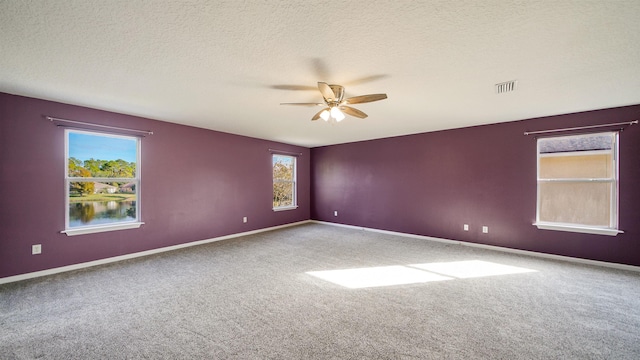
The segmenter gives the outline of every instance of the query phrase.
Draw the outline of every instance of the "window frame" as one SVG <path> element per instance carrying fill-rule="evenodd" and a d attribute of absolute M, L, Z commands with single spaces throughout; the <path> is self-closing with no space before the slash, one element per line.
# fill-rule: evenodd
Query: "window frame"
<path fill-rule="evenodd" d="M 273 200 L 272 203 L 272 211 L 283 211 L 296 209 L 298 208 L 297 199 L 297 157 L 292 155 L 279 153 L 273 153 L 271 157 L 272 181 L 272 199 L 274 194 L 274 189 L 276 182 L 291 182 L 292 190 L 292 205 L 281 206 L 277 207 L 273 207 Z M 281 157 L 290 158 L 293 164 L 292 179 L 284 181 L 280 179 L 275 179 L 273 172 L 273 166 L 275 162 L 276 157 Z"/>
<path fill-rule="evenodd" d="M 619 132 L 606 131 L 606 132 L 589 133 L 558 136 L 538 138 L 536 142 L 536 163 L 537 167 L 536 176 L 536 220 L 533 225 L 540 229 L 572 232 L 593 234 L 614 236 L 624 232 L 618 229 L 619 209 Z M 563 183 L 561 182 L 584 183 L 611 183 L 611 191 L 609 205 L 609 226 L 600 226 L 580 224 L 545 221 L 540 220 L 541 204 L 541 184 L 556 183 Z M 589 178 L 583 177 L 579 178 L 545 179 L 541 179 L 540 174 L 540 159 L 546 157 L 580 156 L 583 155 L 596 155 L 599 154 L 612 154 L 612 172 L 610 178 Z M 612 145 L 610 150 L 590 150 L 541 154 L 540 149 L 541 141 L 551 139 L 575 138 L 576 137 L 597 136 L 600 135 L 612 136 Z"/>
<path fill-rule="evenodd" d="M 141 221 L 141 151 L 141 137 L 132 135 L 125 135 L 113 133 L 81 129 L 67 128 L 64 132 L 64 170 L 65 222 L 64 229 L 60 232 L 70 236 L 138 228 L 145 223 Z M 87 181 L 87 179 L 99 182 L 135 182 L 136 206 L 136 220 L 124 221 L 109 224 L 90 225 L 74 227 L 69 227 L 70 183 L 81 181 Z M 77 133 L 97 136 L 136 140 L 136 169 L 134 178 L 110 178 L 88 177 L 69 177 L 69 138 L 71 133 Z"/>

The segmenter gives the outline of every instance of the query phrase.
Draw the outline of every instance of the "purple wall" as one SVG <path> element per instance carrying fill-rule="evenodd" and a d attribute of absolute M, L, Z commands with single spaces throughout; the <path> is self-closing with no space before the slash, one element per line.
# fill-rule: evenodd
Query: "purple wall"
<path fill-rule="evenodd" d="M 0 93 L 0 231 L 0 278 L 137 252 L 310 219 L 310 150 L 306 148 L 80 107 Z M 45 115 L 107 125 L 154 131 L 142 140 L 142 173 L 141 204 L 143 227 L 135 229 L 69 237 L 59 232 L 64 228 L 65 210 L 64 187 L 64 131 L 44 119 Z M 302 153 L 298 161 L 298 189 L 299 209 L 277 212 L 272 211 L 271 149 Z M 42 255 L 31 255 L 31 244 L 42 244 Z M 248 223 L 242 223 L 242 216 L 248 216 Z"/>
<path fill-rule="evenodd" d="M 522 132 L 637 120 L 640 116 L 640 106 L 625 107 L 414 135 L 330 146 L 311 149 L 311 189 L 311 219 L 366 227 L 581 258 L 640 266 L 640 125 L 633 125 L 622 132 L 620 138 L 620 227 L 625 233 L 613 237 L 544 230 L 539 230 L 531 225 L 536 219 L 536 141 L 534 136 L 524 136 Z M 490 227 L 488 235 L 480 232 L 483 225 Z M 463 231 L 463 223 L 471 225 L 468 232 Z M 334 209 L 338 211 L 338 217 L 333 216 Z"/>
<path fill-rule="evenodd" d="M 640 105 L 627 107 L 331 146 L 311 149 L 69 105 L 0 93 L 0 278 L 305 220 L 312 219 L 611 262 L 640 266 L 640 126 L 634 125 L 622 132 L 620 143 L 620 228 L 626 232 L 614 237 L 539 230 L 530 224 L 535 220 L 536 185 L 535 181 L 536 155 L 535 138 L 521 134 L 526 131 L 636 120 L 640 117 Z M 155 134 L 142 139 L 142 219 L 146 224 L 137 229 L 69 237 L 59 233 L 64 227 L 64 131 L 44 119 L 45 115 L 122 127 L 153 130 Z M 298 183 L 299 209 L 274 213 L 271 209 L 271 148 L 300 153 Z M 42 255 L 31 255 L 31 244 L 42 244 Z M 481 234 L 481 225 L 489 226 L 490 234 Z M 462 230 L 463 222 L 471 226 L 469 233 Z M 242 216 L 250 218 L 247 224 L 242 223 Z"/>

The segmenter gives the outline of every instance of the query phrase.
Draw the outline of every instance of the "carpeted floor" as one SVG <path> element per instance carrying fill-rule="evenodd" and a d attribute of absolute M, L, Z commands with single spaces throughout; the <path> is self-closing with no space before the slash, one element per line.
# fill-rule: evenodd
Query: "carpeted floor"
<path fill-rule="evenodd" d="M 319 224 L 308 224 L 38 279 L 0 285 L 0 359 L 483 359 L 640 359 L 640 274 L 636 273 L 575 264 Z M 347 287 L 325 279 L 346 282 Z"/>

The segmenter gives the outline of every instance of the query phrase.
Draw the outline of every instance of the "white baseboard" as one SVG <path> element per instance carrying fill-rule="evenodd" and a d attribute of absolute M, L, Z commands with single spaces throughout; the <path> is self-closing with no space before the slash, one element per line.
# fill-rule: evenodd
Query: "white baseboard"
<path fill-rule="evenodd" d="M 640 267 L 631 265 L 592 260 L 537 252 L 524 250 L 514 249 L 502 247 L 468 242 L 445 239 L 419 235 L 390 231 L 371 228 L 320 221 L 314 220 L 309 221 L 315 223 L 361 230 L 393 235 L 418 239 L 433 241 L 455 245 L 460 245 L 480 248 L 523 255 L 571 262 L 589 265 L 598 266 L 630 271 L 640 272 Z"/>
<path fill-rule="evenodd" d="M 349 225 L 313 220 L 305 220 L 303 221 L 266 228 L 187 243 L 129 254 L 82 263 L 44 270 L 35 272 L 0 278 L 0 284 L 4 284 L 86 268 L 165 252 L 220 241 L 295 226 L 310 223 L 314 223 L 374 232 L 431 241 L 439 242 L 454 245 L 460 245 L 531 256 L 571 262 L 630 271 L 640 272 L 640 267 L 636 266 L 585 259 L 523 250 L 513 249 L 489 245 L 452 240 L 426 236 Z"/>
<path fill-rule="evenodd" d="M 18 275 L 0 278 L 0 284 L 8 283 L 60 273 L 75 270 L 131 259 L 160 253 L 210 243 L 260 233 L 309 223 L 312 220 L 306 220 L 298 222 L 260 229 L 213 238 L 202 240 L 166 247 L 113 257 L 71 265 Z"/>

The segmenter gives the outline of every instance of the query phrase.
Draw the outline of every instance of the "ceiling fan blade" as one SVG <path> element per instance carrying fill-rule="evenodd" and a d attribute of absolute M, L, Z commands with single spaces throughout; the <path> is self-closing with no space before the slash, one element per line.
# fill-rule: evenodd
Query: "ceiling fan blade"
<path fill-rule="evenodd" d="M 311 63 L 313 67 L 314 75 L 318 78 L 322 79 L 326 79 L 330 78 L 327 64 L 326 63 L 323 59 L 319 58 L 311 58 Z"/>
<path fill-rule="evenodd" d="M 387 99 L 387 95 L 385 94 L 370 94 L 368 95 L 364 95 L 352 97 L 344 100 L 343 103 L 348 104 L 353 104 L 364 103 L 382 100 Z"/>
<path fill-rule="evenodd" d="M 302 85 L 291 85 L 284 84 L 280 85 L 273 85 L 269 86 L 270 88 L 280 90 L 292 90 L 296 91 L 300 90 L 309 91 L 314 91 L 318 88 L 317 87 Z"/>
<path fill-rule="evenodd" d="M 389 76 L 390 75 L 384 74 L 379 74 L 377 75 L 372 75 L 359 78 L 349 81 L 348 81 L 343 84 L 350 87 L 350 86 L 359 85 L 368 82 L 370 82 L 385 78 Z"/>
<path fill-rule="evenodd" d="M 357 109 L 347 106 L 340 106 L 339 109 L 344 112 L 344 113 L 355 117 L 362 118 L 366 118 L 368 115 L 365 113 Z"/>
<path fill-rule="evenodd" d="M 313 116 L 311 120 L 314 121 L 319 119 L 320 118 L 320 114 L 325 111 L 329 111 L 330 109 L 328 108 L 326 108 L 321 110 Z"/>
<path fill-rule="evenodd" d="M 323 82 L 318 82 L 318 87 L 323 97 L 327 103 L 328 103 L 335 100 L 336 96 L 331 88 L 327 83 Z"/>
<path fill-rule="evenodd" d="M 308 106 L 322 106 L 327 104 L 321 103 L 280 103 L 280 105 L 291 105 Z"/>

